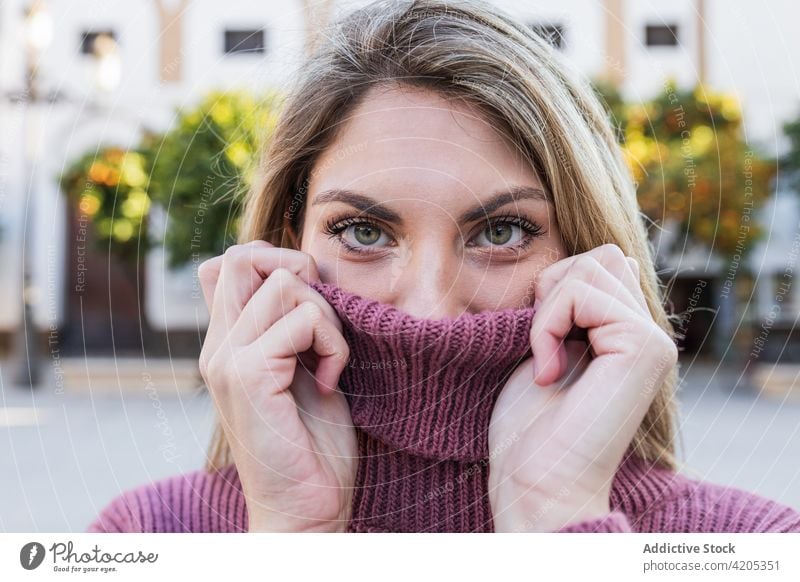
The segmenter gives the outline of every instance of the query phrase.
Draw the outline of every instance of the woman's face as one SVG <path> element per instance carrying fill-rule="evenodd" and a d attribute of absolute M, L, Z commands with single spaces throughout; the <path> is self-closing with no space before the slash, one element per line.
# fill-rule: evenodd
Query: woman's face
<path fill-rule="evenodd" d="M 532 290 L 537 272 L 565 256 L 553 208 L 536 174 L 511 145 L 477 110 L 429 91 L 395 86 L 375 87 L 345 121 L 335 141 L 319 158 L 311 173 L 299 249 L 315 257 L 321 280 L 424 318 L 456 317 L 462 313 L 530 306 L 533 301 Z"/>

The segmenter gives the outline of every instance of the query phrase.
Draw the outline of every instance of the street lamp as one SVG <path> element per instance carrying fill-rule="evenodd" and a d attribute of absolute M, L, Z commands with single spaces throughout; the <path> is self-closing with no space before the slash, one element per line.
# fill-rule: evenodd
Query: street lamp
<path fill-rule="evenodd" d="M 33 0 L 25 13 L 25 88 L 20 99 L 23 105 L 22 122 L 22 129 L 24 169 L 23 175 L 27 182 L 24 191 L 25 205 L 23 222 L 22 291 L 22 322 L 15 334 L 14 349 L 14 383 L 31 388 L 39 384 L 39 349 L 35 323 L 33 319 L 33 305 L 37 299 L 32 277 L 31 245 L 31 232 L 33 221 L 36 183 L 35 166 L 38 155 L 38 138 L 35 124 L 31 125 L 31 107 L 40 101 L 37 82 L 39 59 L 41 54 L 49 45 L 52 38 L 53 27 L 51 17 L 43 0 Z"/>

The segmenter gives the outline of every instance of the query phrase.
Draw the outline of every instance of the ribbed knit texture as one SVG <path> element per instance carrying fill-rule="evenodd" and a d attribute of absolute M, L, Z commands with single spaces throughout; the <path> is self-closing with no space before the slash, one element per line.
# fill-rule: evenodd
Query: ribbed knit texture
<path fill-rule="evenodd" d="M 491 511 L 488 496 L 488 427 L 494 404 L 509 375 L 530 352 L 530 330 L 534 308 L 459 314 L 457 318 L 419 319 L 388 304 L 365 298 L 332 285 L 312 284 L 338 313 L 350 351 L 350 361 L 340 377 L 340 387 L 348 400 L 358 437 L 359 459 L 350 531 L 451 532 L 492 532 Z"/>
<path fill-rule="evenodd" d="M 492 532 L 493 527 L 487 489 L 489 465 L 488 428 L 493 406 L 510 372 L 530 354 L 529 332 L 534 310 L 529 308 L 462 314 L 457 317 L 434 320 L 416 318 L 387 304 L 362 297 L 331 284 L 311 283 L 338 313 L 351 357 L 338 383 L 350 406 L 357 437 L 359 457 L 349 532 Z M 650 466 L 627 454 L 613 479 L 610 502 L 611 512 L 603 518 L 569 525 L 560 532 L 625 531 L 658 532 L 800 532 L 800 514 L 790 508 L 739 489 L 697 481 L 659 467 Z M 247 510 L 235 466 L 229 466 L 216 475 L 199 470 L 127 490 L 103 509 L 86 531 L 151 532 L 247 532 Z"/>

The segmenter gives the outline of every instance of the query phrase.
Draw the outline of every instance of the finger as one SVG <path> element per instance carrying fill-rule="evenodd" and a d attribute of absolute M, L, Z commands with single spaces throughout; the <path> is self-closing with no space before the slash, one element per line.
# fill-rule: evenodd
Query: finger
<path fill-rule="evenodd" d="M 596 356 L 600 356 L 616 350 L 620 348 L 607 333 L 600 333 L 598 328 L 614 325 L 624 328 L 642 324 L 642 317 L 617 299 L 579 279 L 568 279 L 559 284 L 554 290 L 540 305 L 531 327 L 531 345 L 536 365 L 534 381 L 543 387 L 555 381 L 563 375 L 563 363 L 562 344 L 573 325 L 588 329 L 591 346 Z"/>
<path fill-rule="evenodd" d="M 208 259 L 199 265 L 198 270 L 198 274 L 206 305 L 210 313 L 213 302 L 214 292 L 219 276 L 225 254 L 222 254 Z M 258 239 L 245 244 L 252 246 L 262 246 L 269 248 L 275 246 L 268 242 Z"/>
<path fill-rule="evenodd" d="M 555 287 L 566 280 L 574 278 L 582 280 L 619 299 L 634 310 L 641 311 L 643 315 L 650 316 L 640 289 L 634 279 L 632 270 L 627 264 L 627 257 L 623 257 L 623 261 L 612 261 L 612 269 L 618 273 L 613 273 L 589 253 L 583 253 L 564 260 L 561 265 L 553 265 L 546 273 L 542 273 L 535 284 L 536 305 L 540 304 L 542 299 L 550 295 Z M 567 338 L 589 342 L 586 330 L 575 325 L 568 334 Z M 631 291 L 632 286 L 642 298 L 640 303 Z M 564 361 L 564 354 L 560 352 L 559 361 Z"/>
<path fill-rule="evenodd" d="M 621 282 L 629 297 L 633 299 L 632 308 L 638 309 L 644 314 L 650 316 L 650 311 L 643 293 L 641 285 L 639 266 L 635 259 L 626 255 L 619 246 L 612 244 L 604 244 L 587 253 L 594 258 L 613 276 Z"/>
<path fill-rule="evenodd" d="M 635 258 L 626 255 L 627 270 L 625 270 L 622 278 L 623 282 L 630 291 L 636 300 L 642 312 L 652 317 L 649 306 L 642 290 L 641 277 L 641 272 L 639 264 Z"/>
<path fill-rule="evenodd" d="M 267 248 L 257 245 L 236 245 L 226 250 L 214 294 L 208 333 L 212 342 L 218 342 L 229 333 L 247 302 L 270 274 L 277 268 L 285 268 L 307 282 L 318 281 L 319 277 L 314 259 L 306 253 L 289 249 L 275 247 Z"/>
<path fill-rule="evenodd" d="M 650 314 L 642 291 L 637 263 L 632 258 L 625 255 L 621 248 L 614 244 L 603 244 L 588 254 L 596 259 L 608 272 L 621 282 L 635 302 L 631 305 L 635 309 L 640 309 L 644 313 Z"/>
<path fill-rule="evenodd" d="M 616 298 L 635 311 L 641 311 L 642 315 L 649 314 L 636 299 L 629 286 L 633 283 L 633 275 L 625 259 L 622 263 L 623 274 L 613 273 L 593 257 L 586 255 L 574 261 L 565 278 L 577 278 L 595 287 Z M 629 278 L 626 286 L 625 277 Z"/>
<path fill-rule="evenodd" d="M 640 309 L 648 313 L 647 303 L 641 291 L 638 265 L 632 257 L 627 257 L 617 245 L 611 244 L 605 244 L 592 249 L 584 253 L 567 257 L 549 266 L 540 273 L 535 288 L 536 297 L 542 299 L 578 265 L 592 258 L 610 273 L 622 282 Z"/>
<path fill-rule="evenodd" d="M 210 313 L 213 298 L 214 290 L 218 279 L 223 257 L 221 254 L 212 258 L 206 260 L 198 266 L 198 270 L 197 275 L 200 281 L 201 286 L 206 306 Z"/>
<path fill-rule="evenodd" d="M 611 274 L 622 282 L 640 311 L 650 314 L 649 308 L 642 292 L 638 264 L 633 258 L 627 257 L 617 245 L 606 244 L 577 255 L 570 256 L 554 263 L 541 271 L 536 277 L 534 292 L 537 299 L 543 300 L 559 282 L 566 278 L 569 272 L 579 264 L 586 262 L 588 258 L 596 261 Z"/>
<path fill-rule="evenodd" d="M 318 355 L 318 364 L 314 374 L 318 389 L 324 394 L 335 391 L 340 376 L 349 358 L 349 347 L 341 333 L 315 302 L 304 301 L 279 320 L 255 341 L 249 349 L 255 349 L 263 359 L 296 359 L 297 355 L 311 349 Z"/>
<path fill-rule="evenodd" d="M 230 331 L 229 341 L 234 345 L 242 346 L 253 342 L 278 320 L 304 301 L 310 301 L 319 306 L 325 316 L 341 330 L 341 323 L 336 312 L 323 296 L 292 272 L 284 268 L 278 268 L 272 272 L 247 303 Z"/>
<path fill-rule="evenodd" d="M 597 423 L 613 430 L 615 434 L 622 435 L 617 442 L 629 443 L 667 375 L 677 362 L 677 350 L 674 343 L 664 331 L 651 321 L 634 332 L 623 332 L 619 335 L 623 336 L 628 333 L 636 340 L 630 349 L 607 355 L 598 360 L 592 360 L 576 377 L 577 385 L 572 387 L 564 396 L 565 409 L 574 411 L 583 418 L 586 425 Z M 621 344 L 626 343 L 624 337 L 613 341 Z"/>

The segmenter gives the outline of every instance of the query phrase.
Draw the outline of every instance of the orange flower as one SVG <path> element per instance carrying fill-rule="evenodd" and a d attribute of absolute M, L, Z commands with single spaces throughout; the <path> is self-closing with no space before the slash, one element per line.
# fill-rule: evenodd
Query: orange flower
<path fill-rule="evenodd" d="M 88 172 L 88 176 L 93 182 L 98 183 L 105 183 L 105 181 L 109 171 L 109 168 L 105 165 L 99 162 L 94 162 L 90 167 Z"/>

